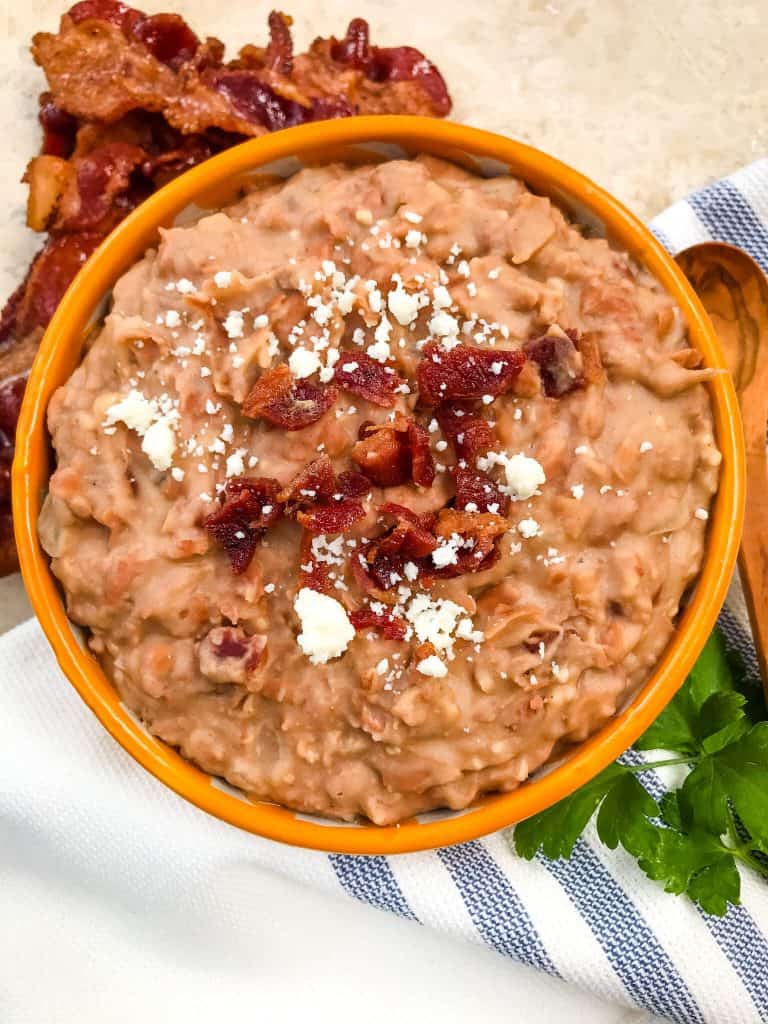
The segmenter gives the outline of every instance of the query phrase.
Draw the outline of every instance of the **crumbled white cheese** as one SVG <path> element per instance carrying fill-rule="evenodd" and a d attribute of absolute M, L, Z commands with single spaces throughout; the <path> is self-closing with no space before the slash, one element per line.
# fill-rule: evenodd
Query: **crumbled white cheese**
<path fill-rule="evenodd" d="M 422 304 L 419 293 L 410 294 L 404 289 L 402 281 L 398 279 L 396 288 L 388 293 L 387 302 L 389 310 L 400 325 L 405 326 L 415 319 Z"/>
<path fill-rule="evenodd" d="M 391 350 L 387 341 L 383 339 L 378 339 L 375 343 L 369 346 L 366 351 L 369 356 L 381 363 L 386 363 L 391 357 Z"/>
<path fill-rule="evenodd" d="M 227 456 L 225 474 L 227 478 L 244 475 L 245 470 L 245 465 L 243 457 L 246 453 L 244 449 L 239 449 Z"/>
<path fill-rule="evenodd" d="M 703 521 L 707 521 L 709 517 L 709 513 L 707 509 L 703 508 L 697 508 L 694 514 L 696 518 Z"/>
<path fill-rule="evenodd" d="M 132 389 L 123 399 L 115 403 L 106 410 L 104 425 L 108 427 L 120 422 L 142 434 L 148 429 L 156 415 L 157 411 L 156 403 L 149 400 L 140 392 Z"/>
<path fill-rule="evenodd" d="M 510 457 L 506 452 L 498 452 L 491 451 L 477 459 L 477 467 L 482 471 L 486 471 L 496 465 L 503 467 L 506 479 L 506 484 L 500 484 L 500 489 L 514 501 L 526 500 L 536 494 L 539 486 L 543 485 L 546 481 L 545 473 L 540 463 L 535 459 L 518 452 Z"/>
<path fill-rule="evenodd" d="M 242 312 L 235 310 L 231 310 L 227 316 L 223 324 L 224 329 L 230 339 L 242 338 L 244 335 L 244 324 Z"/>
<path fill-rule="evenodd" d="M 412 599 L 405 612 L 405 617 L 412 625 L 417 638 L 422 643 L 429 642 L 439 651 L 451 651 L 454 643 L 453 633 L 459 619 L 466 617 L 466 610 L 456 603 L 446 599 L 432 599 L 425 594 L 418 594 Z"/>
<path fill-rule="evenodd" d="M 288 363 L 290 371 L 296 378 L 305 378 L 310 376 L 319 370 L 321 366 L 321 361 L 316 352 L 306 348 L 300 347 L 293 350 L 289 358 Z"/>
<path fill-rule="evenodd" d="M 646 440 L 642 442 L 639 449 L 640 453 L 646 453 L 652 450 L 654 446 L 651 442 Z"/>
<path fill-rule="evenodd" d="M 224 288 L 231 286 L 232 274 L 228 271 L 219 271 L 214 274 L 214 282 L 217 287 Z"/>
<path fill-rule="evenodd" d="M 176 436 L 172 426 L 170 417 L 162 416 L 150 425 L 144 434 L 141 447 L 143 452 L 147 455 L 156 469 L 163 471 L 170 467 L 176 447 Z"/>
<path fill-rule="evenodd" d="M 443 285 L 437 285 L 433 292 L 433 305 L 436 310 L 448 308 L 452 305 L 452 300 L 447 288 Z"/>
<path fill-rule="evenodd" d="M 179 467 L 173 467 L 171 470 L 171 474 L 174 480 L 180 482 L 184 479 L 185 475 L 185 471 Z"/>
<path fill-rule="evenodd" d="M 579 483 L 571 486 L 570 490 L 573 497 L 577 500 L 582 500 L 585 492 L 585 488 L 583 484 Z"/>
<path fill-rule="evenodd" d="M 342 655 L 355 635 L 355 631 L 343 606 L 335 599 L 305 587 L 299 591 L 294 601 L 294 609 L 301 623 L 301 631 L 297 638 L 299 646 L 312 664 L 323 664 Z"/>
<path fill-rule="evenodd" d="M 534 518 L 526 518 L 518 523 L 517 529 L 521 536 L 526 539 L 530 539 L 539 535 L 540 535 L 541 531 L 539 524 Z"/>
<path fill-rule="evenodd" d="M 413 224 L 419 224 L 423 220 L 423 216 L 413 211 L 407 210 L 403 212 L 403 217 L 409 222 Z"/>
<path fill-rule="evenodd" d="M 187 278 L 181 278 L 176 283 L 176 290 L 182 294 L 190 294 L 196 291 L 195 285 Z"/>
<path fill-rule="evenodd" d="M 168 310 L 165 315 L 165 325 L 170 328 L 178 327 L 181 323 L 181 318 L 179 313 L 175 310 Z"/>
<path fill-rule="evenodd" d="M 448 669 L 444 662 L 435 654 L 423 659 L 417 663 L 417 671 L 422 675 L 435 678 L 444 678 L 448 673 Z"/>
<path fill-rule="evenodd" d="M 405 245 L 409 248 L 416 248 L 420 245 L 422 238 L 422 234 L 418 229 L 413 229 L 408 231 L 405 237 Z"/>

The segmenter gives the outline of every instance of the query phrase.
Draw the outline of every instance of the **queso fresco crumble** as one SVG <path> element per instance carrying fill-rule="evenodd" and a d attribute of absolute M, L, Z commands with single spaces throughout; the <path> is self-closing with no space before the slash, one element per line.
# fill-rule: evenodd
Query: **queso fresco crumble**
<path fill-rule="evenodd" d="M 385 824 L 437 807 L 463 808 L 483 792 L 513 789 L 552 756 L 598 729 L 645 682 L 673 633 L 682 595 L 699 570 L 719 463 L 705 378 L 674 303 L 648 273 L 604 239 L 588 238 L 552 203 L 510 177 L 485 180 L 431 157 L 369 166 L 307 169 L 191 226 L 174 228 L 115 285 L 112 310 L 77 370 L 50 402 L 49 425 L 58 460 L 40 521 L 40 536 L 67 596 L 70 617 L 89 629 L 89 642 L 126 704 L 159 736 L 197 764 L 249 793 L 302 811 Z"/>

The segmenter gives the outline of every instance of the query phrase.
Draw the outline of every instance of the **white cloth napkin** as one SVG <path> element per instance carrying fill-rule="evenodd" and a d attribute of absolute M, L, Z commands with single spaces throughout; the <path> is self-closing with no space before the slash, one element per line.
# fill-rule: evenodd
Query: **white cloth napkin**
<path fill-rule="evenodd" d="M 113 1020 L 109 993 L 135 983 L 158 995 L 161 1020 L 197 1020 L 188 1004 L 202 962 L 222 980 L 221 1020 L 230 1020 L 237 1004 L 258 1017 L 248 939 L 259 917 L 259 893 L 264 873 L 276 873 L 327 892 L 357 899 L 490 948 L 610 999 L 688 1024 L 747 1024 L 768 1020 L 768 887 L 751 874 L 742 873 L 743 905 L 716 920 L 648 880 L 622 850 L 610 852 L 589 834 L 569 862 L 517 860 L 500 835 L 445 850 L 387 858 L 331 856 L 284 847 L 226 826 L 186 803 L 140 768 L 107 734 L 64 679 L 36 622 L 30 620 L 0 639 L 0 1024 L 46 1024 L 55 1017 L 55 977 L 45 975 L 48 943 L 66 944 L 56 957 L 58 973 L 66 962 L 104 964 L 95 951 L 115 947 L 111 978 L 96 970 L 92 982 L 103 996 L 103 1022 Z M 762 161 L 678 203 L 653 223 L 661 240 L 673 250 L 712 236 L 747 247 L 768 269 L 768 161 Z M 39 887 L 52 894 L 46 927 L 56 922 L 56 933 L 39 936 L 40 961 L 19 963 L 13 956 L 13 934 L 37 926 L 25 909 L 25 898 Z M 124 938 L 139 922 L 167 951 L 175 970 L 171 979 Z M 722 622 L 733 642 L 752 655 L 737 592 Z M 92 916 L 68 915 L 68 906 L 90 900 Z M 663 789 L 662 778 L 643 776 L 648 785 Z"/>

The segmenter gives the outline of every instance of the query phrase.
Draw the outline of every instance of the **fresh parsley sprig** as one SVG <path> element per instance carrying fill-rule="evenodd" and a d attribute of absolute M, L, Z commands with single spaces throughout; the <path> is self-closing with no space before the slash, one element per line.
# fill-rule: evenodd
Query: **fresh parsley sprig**
<path fill-rule="evenodd" d="M 768 723 L 759 682 L 750 677 L 738 655 L 728 650 L 720 631 L 714 632 L 683 687 L 634 747 L 639 751 L 658 750 L 675 754 L 640 764 L 616 762 L 570 796 L 506 832 L 518 855 L 531 860 L 539 850 L 550 859 L 570 857 L 579 836 L 596 813 L 596 830 L 601 841 L 612 850 L 621 844 L 650 878 L 662 882 L 667 892 L 686 895 L 710 914 L 723 916 L 730 905 L 740 903 L 740 880 L 737 861 L 768 879 Z M 685 765 L 689 770 L 681 785 L 657 801 L 641 782 L 644 774 L 668 765 Z"/>

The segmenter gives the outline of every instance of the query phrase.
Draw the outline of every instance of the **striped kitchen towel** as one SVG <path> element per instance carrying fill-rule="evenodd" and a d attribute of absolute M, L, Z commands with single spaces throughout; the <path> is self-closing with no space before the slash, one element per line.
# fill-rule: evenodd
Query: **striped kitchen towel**
<path fill-rule="evenodd" d="M 66 902 L 69 890 L 84 879 L 116 913 L 93 918 L 101 942 L 110 942 L 114 919 L 142 911 L 148 928 L 169 929 L 173 920 L 174 963 L 195 966 L 194 934 L 201 929 L 220 933 L 223 946 L 236 945 L 236 929 L 248 927 L 249 891 L 241 871 L 265 868 L 477 943 L 608 998 L 686 1024 L 746 1024 L 768 1020 L 768 886 L 745 872 L 742 878 L 743 904 L 720 919 L 706 915 L 683 898 L 666 895 L 622 850 L 608 851 L 588 832 L 569 861 L 517 860 L 501 835 L 434 852 L 388 857 L 331 856 L 286 848 L 232 829 L 196 810 L 155 781 L 114 744 L 64 680 L 36 623 L 30 620 L 0 640 L 0 866 L 5 865 L 5 888 L 0 887 L 0 915 L 14 905 L 13 879 L 41 879 Z M 768 160 L 763 160 L 680 201 L 653 222 L 655 234 L 672 252 L 712 237 L 744 247 L 768 270 Z M 737 585 L 720 620 L 729 638 L 754 663 L 743 604 Z M 0 989 L 24 999 L 46 965 L 35 962 L 27 976 L 7 976 Z M 670 777 L 647 773 L 642 780 L 659 796 Z M 75 943 L 74 924 L 64 923 L 59 938 Z M 237 992 L 237 970 L 249 966 L 227 963 Z"/>

